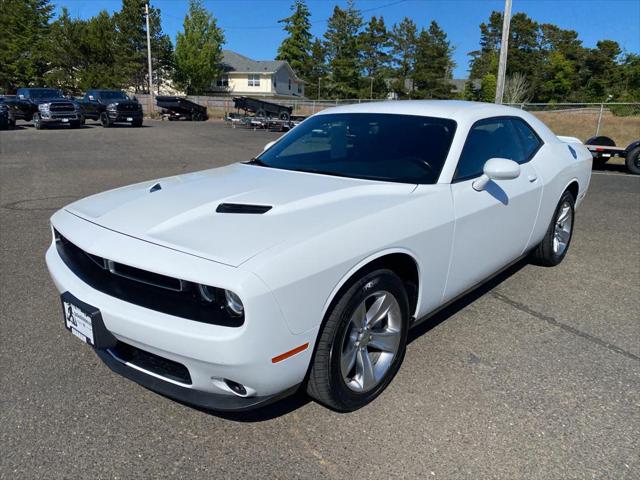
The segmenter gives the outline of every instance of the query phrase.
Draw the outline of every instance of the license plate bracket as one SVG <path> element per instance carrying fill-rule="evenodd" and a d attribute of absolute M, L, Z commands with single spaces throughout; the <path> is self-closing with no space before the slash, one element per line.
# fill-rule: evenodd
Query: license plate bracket
<path fill-rule="evenodd" d="M 118 340 L 106 329 L 99 309 L 79 300 L 69 292 L 64 292 L 61 296 L 61 300 L 65 327 L 72 333 L 79 338 L 95 348 L 103 349 L 115 347 Z"/>

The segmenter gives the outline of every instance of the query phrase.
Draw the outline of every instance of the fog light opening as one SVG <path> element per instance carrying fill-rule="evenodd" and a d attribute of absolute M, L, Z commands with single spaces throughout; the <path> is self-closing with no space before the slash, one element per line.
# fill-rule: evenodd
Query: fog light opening
<path fill-rule="evenodd" d="M 246 388 L 242 385 L 238 383 L 228 379 L 224 379 L 224 381 L 229 389 L 238 396 L 245 397 L 248 395 Z"/>

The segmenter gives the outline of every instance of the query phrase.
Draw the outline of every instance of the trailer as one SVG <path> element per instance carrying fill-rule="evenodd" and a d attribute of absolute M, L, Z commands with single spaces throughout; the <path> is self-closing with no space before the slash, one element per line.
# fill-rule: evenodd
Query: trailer
<path fill-rule="evenodd" d="M 238 110 L 242 110 L 246 113 L 248 112 L 252 113 L 257 117 L 263 117 L 267 119 L 276 118 L 283 121 L 289 121 L 293 109 L 290 107 L 255 98 L 242 96 L 233 98 L 235 108 Z"/>
<path fill-rule="evenodd" d="M 181 120 L 204 121 L 208 119 L 208 116 L 206 107 L 202 106 L 183 97 L 173 96 L 156 96 L 156 102 L 157 106 L 163 109 L 163 116 L 166 116 L 170 121 Z"/>
<path fill-rule="evenodd" d="M 625 159 L 625 164 L 627 169 L 631 174 L 640 175 L 640 139 L 633 141 L 625 148 L 616 146 L 615 141 L 609 137 L 605 136 L 595 136 L 588 139 L 584 144 L 592 154 L 594 167 L 603 167 L 611 158 L 616 157 Z"/>

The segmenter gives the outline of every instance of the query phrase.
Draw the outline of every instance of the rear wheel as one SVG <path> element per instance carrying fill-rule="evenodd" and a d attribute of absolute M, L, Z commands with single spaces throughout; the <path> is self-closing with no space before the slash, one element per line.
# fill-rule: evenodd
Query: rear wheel
<path fill-rule="evenodd" d="M 319 337 L 307 385 L 307 393 L 322 404 L 339 411 L 353 411 L 369 403 L 387 387 L 397 372 L 404 357 L 407 337 L 409 313 L 408 298 L 401 279 L 391 270 L 382 269 L 370 273 L 362 277 L 343 293 L 328 313 L 328 317 Z"/>
<path fill-rule="evenodd" d="M 567 252 L 571 242 L 574 222 L 574 211 L 575 201 L 572 195 L 569 191 L 565 191 L 562 196 L 554 213 L 554 215 L 543 240 L 532 253 L 534 263 L 544 266 L 555 266 L 562 262 Z"/>
<path fill-rule="evenodd" d="M 627 168 L 629 172 L 636 175 L 640 175 L 640 146 L 639 146 L 627 152 L 625 163 Z"/>

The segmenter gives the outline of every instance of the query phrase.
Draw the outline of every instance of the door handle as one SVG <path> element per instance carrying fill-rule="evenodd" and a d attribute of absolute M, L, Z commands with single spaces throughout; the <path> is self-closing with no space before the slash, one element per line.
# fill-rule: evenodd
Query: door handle
<path fill-rule="evenodd" d="M 533 183 L 534 182 L 537 180 L 537 175 L 533 174 L 529 174 L 528 177 L 529 182 Z"/>

